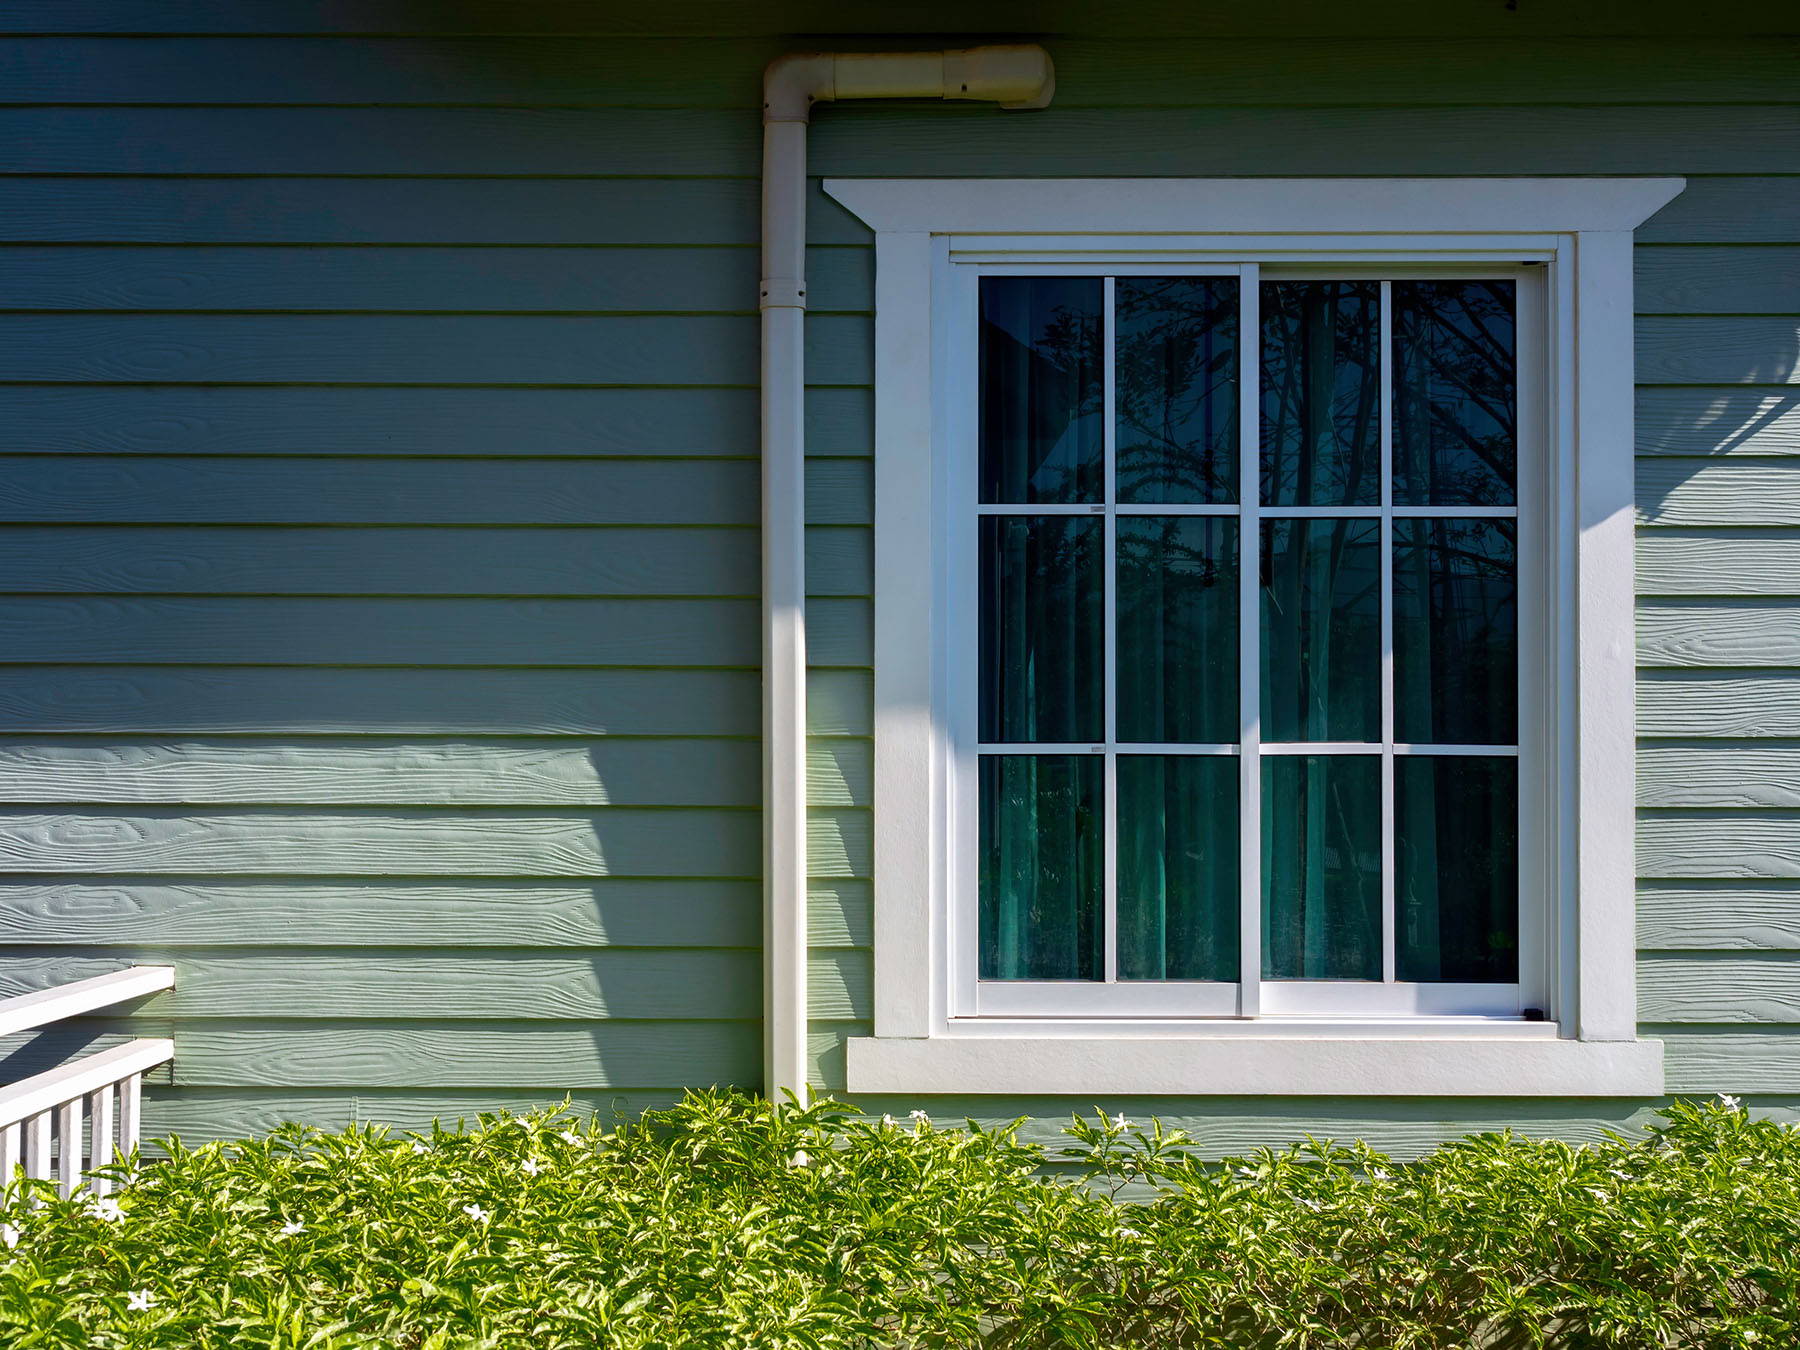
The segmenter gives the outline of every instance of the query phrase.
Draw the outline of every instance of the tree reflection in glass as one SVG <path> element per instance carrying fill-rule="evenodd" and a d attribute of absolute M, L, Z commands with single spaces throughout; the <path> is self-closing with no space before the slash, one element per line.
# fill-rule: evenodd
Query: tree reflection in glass
<path fill-rule="evenodd" d="M 1514 521 L 1500 519 L 1400 518 L 1394 524 L 1394 702 L 1396 737 L 1402 742 L 1510 746 L 1517 738 L 1517 568 Z"/>
<path fill-rule="evenodd" d="M 1239 284 L 1236 278 L 1176 277 L 1119 277 L 1115 283 L 1114 357 L 1117 499 L 1124 502 L 1221 504 L 1237 502 L 1237 370 Z"/>
<path fill-rule="evenodd" d="M 1263 502 L 1273 506 L 1377 505 L 1380 500 L 1380 283 L 1339 281 L 1275 281 L 1260 286 L 1263 343 L 1261 466 Z"/>
<path fill-rule="evenodd" d="M 980 284 L 980 500 L 985 503 L 1058 503 L 1099 502 L 1103 494 L 1102 280 L 1097 277 L 1018 277 L 984 277 Z"/>
<path fill-rule="evenodd" d="M 1516 420 L 1515 283 L 1495 281 L 1397 281 L 1393 283 L 1394 364 L 1394 501 L 1402 505 L 1510 505 L 1516 502 Z"/>

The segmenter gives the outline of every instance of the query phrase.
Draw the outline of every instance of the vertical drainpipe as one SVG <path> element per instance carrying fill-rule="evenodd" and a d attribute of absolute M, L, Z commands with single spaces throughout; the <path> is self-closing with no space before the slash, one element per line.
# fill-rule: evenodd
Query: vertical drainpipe
<path fill-rule="evenodd" d="M 951 51 L 903 53 L 795 53 L 778 58 L 765 70 L 762 208 L 761 355 L 762 540 L 763 550 L 764 1090 L 773 1099 L 788 1090 L 804 1100 L 807 1080 L 807 902 L 804 506 L 804 375 L 806 136 L 811 107 L 817 101 L 853 98 L 935 98 L 990 101 L 1013 109 L 1045 107 L 1054 92 L 1054 70 L 1047 51 L 1037 45 L 1006 45 Z"/>

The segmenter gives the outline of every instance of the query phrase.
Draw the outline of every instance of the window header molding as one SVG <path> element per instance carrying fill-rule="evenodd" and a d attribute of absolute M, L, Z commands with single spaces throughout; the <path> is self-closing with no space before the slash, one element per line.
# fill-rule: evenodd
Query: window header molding
<path fill-rule="evenodd" d="M 1683 190 L 1685 179 L 1671 178 L 970 179 L 827 179 L 824 190 L 878 232 L 918 232 L 934 234 L 1289 234 L 1578 232 L 1632 230 Z"/>
<path fill-rule="evenodd" d="M 826 180 L 825 190 L 876 230 L 875 978 L 874 1034 L 847 1043 L 847 1088 L 854 1092 L 1469 1095 L 1658 1095 L 1663 1087 L 1661 1043 L 1638 1040 L 1635 987 L 1632 230 L 1683 189 L 1681 178 L 1105 179 Z M 1208 1030 L 1146 1019 L 1103 1026 L 1029 1021 L 983 1027 L 950 1015 L 946 989 L 945 772 L 939 594 L 936 524 L 944 505 L 933 467 L 945 437 L 947 277 L 961 266 L 1111 266 L 1125 254 L 1174 263 L 1242 259 L 1328 267 L 1359 258 L 1422 266 L 1532 261 L 1546 268 L 1545 436 L 1551 498 L 1546 511 L 1555 624 L 1545 767 L 1558 825 L 1542 859 L 1554 900 L 1550 1025 L 1491 1028 L 1474 1037 L 1443 1026 L 1286 1026 L 1263 1035 L 1254 1021 Z"/>

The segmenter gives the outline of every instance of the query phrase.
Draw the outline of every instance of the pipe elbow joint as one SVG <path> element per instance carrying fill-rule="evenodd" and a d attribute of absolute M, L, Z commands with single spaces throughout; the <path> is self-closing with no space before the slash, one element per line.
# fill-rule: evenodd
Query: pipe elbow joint
<path fill-rule="evenodd" d="M 816 102 L 835 98 L 835 59 L 831 54 L 796 52 L 778 57 L 765 68 L 763 120 L 809 122 L 811 106 Z"/>

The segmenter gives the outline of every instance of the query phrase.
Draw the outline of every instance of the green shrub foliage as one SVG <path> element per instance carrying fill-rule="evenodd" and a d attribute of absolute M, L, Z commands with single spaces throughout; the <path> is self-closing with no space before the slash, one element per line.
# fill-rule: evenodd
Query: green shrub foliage
<path fill-rule="evenodd" d="M 334 1134 L 288 1126 L 258 1141 L 170 1149 L 107 1202 L 63 1201 L 44 1183 L 20 1183 L 0 1218 L 0 1344 L 9 1347 L 753 1347 L 1348 1346 L 1791 1347 L 1800 1345 L 1800 1131 L 1751 1118 L 1732 1102 L 1674 1105 L 1646 1138 L 1580 1146 L 1501 1135 L 1471 1137 L 1404 1165 L 1366 1148 L 1314 1143 L 1220 1163 L 1203 1160 L 1181 1133 L 1098 1115 L 1072 1124 L 1065 1145 L 1046 1152 L 1005 1131 L 864 1118 L 836 1102 L 801 1109 L 728 1094 L 703 1094 L 615 1129 L 565 1113 L 484 1117 L 476 1128 L 412 1136 L 367 1127 Z"/>

